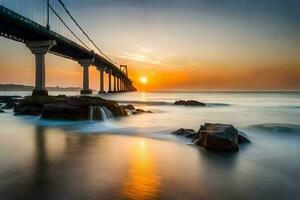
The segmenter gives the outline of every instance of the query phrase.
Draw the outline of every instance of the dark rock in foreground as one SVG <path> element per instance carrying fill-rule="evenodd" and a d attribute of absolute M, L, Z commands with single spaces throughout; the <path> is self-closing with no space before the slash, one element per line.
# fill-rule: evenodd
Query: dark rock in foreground
<path fill-rule="evenodd" d="M 0 109 L 0 113 L 4 113 L 6 112 Z"/>
<path fill-rule="evenodd" d="M 177 105 L 193 106 L 206 106 L 206 105 L 205 103 L 193 100 L 183 101 L 185 100 L 178 100 L 180 101 L 175 101 L 174 104 Z"/>
<path fill-rule="evenodd" d="M 238 141 L 238 130 L 231 125 L 223 124 L 215 124 L 205 123 L 200 129 L 198 133 L 199 133 L 199 139 L 198 139 L 193 143 L 203 147 L 208 150 L 215 151 L 234 152 L 239 150 Z"/>
<path fill-rule="evenodd" d="M 79 120 L 86 120 L 90 118 L 90 111 L 91 107 L 96 106 L 104 107 L 108 109 L 112 113 L 114 117 L 119 117 L 128 115 L 124 108 L 120 106 L 114 101 L 105 100 L 101 98 L 97 97 L 82 96 L 76 97 L 69 97 L 62 95 L 58 96 L 29 96 L 24 98 L 14 110 L 16 115 L 41 115 L 42 118 L 47 119 L 56 119 Z"/>
<path fill-rule="evenodd" d="M 206 123 L 201 126 L 198 133 L 191 129 L 180 129 L 176 131 L 172 132 L 172 134 L 177 135 L 185 136 L 191 138 L 193 143 L 211 151 L 228 152 L 235 152 L 240 150 L 238 144 L 245 143 L 249 143 L 250 141 L 246 136 L 231 125 L 227 124 L 218 124 Z"/>

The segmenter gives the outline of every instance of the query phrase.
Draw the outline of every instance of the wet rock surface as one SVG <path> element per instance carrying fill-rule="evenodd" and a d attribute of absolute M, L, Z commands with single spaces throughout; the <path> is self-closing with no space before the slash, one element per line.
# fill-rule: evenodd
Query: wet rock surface
<path fill-rule="evenodd" d="M 148 113 L 152 113 L 152 111 L 148 111 L 141 109 L 136 109 L 131 113 L 133 114 L 137 114 Z"/>
<path fill-rule="evenodd" d="M 0 109 L 0 113 L 5 113 L 5 111 Z"/>
<path fill-rule="evenodd" d="M 188 138 L 192 138 L 197 136 L 197 132 L 196 131 L 192 129 L 187 129 L 181 128 L 177 130 L 172 132 L 171 134 L 180 136 L 184 136 Z"/>
<path fill-rule="evenodd" d="M 206 105 L 205 103 L 193 100 L 188 100 L 186 101 L 182 100 L 178 100 L 180 101 L 176 101 L 175 100 L 174 105 L 178 105 L 191 106 L 206 106 Z"/>
<path fill-rule="evenodd" d="M 129 110 L 135 110 L 135 107 L 131 104 L 127 104 L 129 105 L 122 105 L 123 108 Z"/>
<path fill-rule="evenodd" d="M 133 114 L 133 115 L 145 113 L 152 113 L 152 111 L 147 111 L 142 109 L 136 108 L 131 104 L 127 105 L 122 105 L 121 108 L 122 106 L 125 110 L 129 111 L 129 113 Z"/>
<path fill-rule="evenodd" d="M 3 104 L 5 104 L 0 108 L 3 109 L 12 109 L 20 102 L 22 98 L 19 96 L 0 96 L 0 103 Z"/>
<path fill-rule="evenodd" d="M 123 107 L 118 105 L 115 101 L 104 100 L 104 99 L 97 97 L 82 96 L 76 97 L 69 97 L 62 95 L 58 96 L 30 96 L 26 97 L 15 107 L 14 111 L 16 115 L 41 115 L 42 118 L 47 119 L 56 119 L 79 120 L 85 120 L 89 119 L 90 115 L 90 106 L 99 106 L 107 108 L 113 115 L 115 117 L 120 117 L 128 115 Z"/>
<path fill-rule="evenodd" d="M 244 133 L 238 131 L 233 125 L 227 124 L 218 124 L 206 123 L 201 126 L 197 133 L 191 129 L 180 129 L 176 131 L 172 132 L 172 134 L 177 135 L 188 137 L 192 139 L 193 144 L 200 146 L 210 151 L 227 152 L 235 152 L 239 151 L 239 144 L 245 143 L 249 143 L 250 141 Z"/>

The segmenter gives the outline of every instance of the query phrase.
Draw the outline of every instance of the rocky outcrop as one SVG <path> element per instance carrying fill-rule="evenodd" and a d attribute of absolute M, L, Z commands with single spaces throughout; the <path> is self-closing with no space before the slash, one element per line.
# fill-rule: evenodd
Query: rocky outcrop
<path fill-rule="evenodd" d="M 138 114 L 147 113 L 152 113 L 152 111 L 146 111 L 142 109 L 135 108 L 133 105 L 129 104 L 130 105 L 122 105 L 120 106 L 129 112 L 129 113 L 134 115 Z"/>
<path fill-rule="evenodd" d="M 133 110 L 132 114 L 135 114 L 133 115 L 137 114 L 148 113 L 152 113 L 152 111 L 146 111 L 142 109 L 136 109 L 134 110 Z"/>
<path fill-rule="evenodd" d="M 123 108 L 130 111 L 131 109 L 131 111 L 136 109 L 135 108 L 132 104 L 131 104 L 127 104 L 129 105 L 122 105 Z"/>
<path fill-rule="evenodd" d="M 0 96 L 0 103 L 4 104 L 5 105 L 0 108 L 2 109 L 13 109 L 21 99 L 21 97 L 19 96 Z"/>
<path fill-rule="evenodd" d="M 177 130 L 172 132 L 171 134 L 180 136 L 184 136 L 188 138 L 192 138 L 197 136 L 197 132 L 196 131 L 192 129 L 187 129 L 181 128 Z"/>
<path fill-rule="evenodd" d="M 84 120 L 89 119 L 90 106 L 98 106 L 105 107 L 112 113 L 114 117 L 120 117 L 128 115 L 124 108 L 120 106 L 114 101 L 105 100 L 101 98 L 97 97 L 82 96 L 78 97 L 68 97 L 63 95 L 61 96 L 29 96 L 24 98 L 15 109 L 15 114 L 20 115 L 41 115 L 42 118 L 47 119 L 55 119 L 78 120 Z"/>
<path fill-rule="evenodd" d="M 176 101 L 175 100 L 174 105 L 178 105 L 193 106 L 206 106 L 206 105 L 205 103 L 193 100 L 183 101 L 185 100 L 178 100 L 180 101 Z"/>
<path fill-rule="evenodd" d="M 230 152 L 234 152 L 239 151 L 239 144 L 246 143 L 250 142 L 246 135 L 243 133 L 238 131 L 233 125 L 227 124 L 218 124 L 206 123 L 201 126 L 197 133 L 191 129 L 180 129 L 171 133 L 171 134 L 185 136 L 193 139 L 192 140 L 193 144 L 198 145 L 206 149 L 211 151 Z"/>

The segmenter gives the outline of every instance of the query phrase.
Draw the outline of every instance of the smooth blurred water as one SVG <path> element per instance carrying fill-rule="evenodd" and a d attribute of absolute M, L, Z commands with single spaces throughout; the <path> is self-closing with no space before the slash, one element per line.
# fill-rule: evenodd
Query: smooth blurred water
<path fill-rule="evenodd" d="M 0 199 L 140 199 L 257 199 L 300 199 L 300 93 L 224 93 L 130 93 L 103 95 L 103 98 L 114 99 L 124 104 L 132 103 L 137 107 L 154 112 L 102 122 L 83 121 L 79 122 L 42 120 L 38 117 L 22 116 L 13 116 L 12 110 L 0 115 Z M 189 140 L 170 135 L 169 132 L 181 127 L 198 129 L 203 122 L 233 123 L 237 128 L 247 134 L 251 140 L 251 144 L 242 145 L 238 154 L 216 154 L 188 144 Z M 188 107 L 172 105 L 174 101 L 180 99 L 184 100 L 193 99 L 207 103 L 208 107 Z M 0 92 L 0 95 L 12 95 L 16 92 L 7 93 Z M 17 93 L 21 95 L 28 95 L 24 93 Z M 77 93 L 68 93 L 69 96 Z"/>

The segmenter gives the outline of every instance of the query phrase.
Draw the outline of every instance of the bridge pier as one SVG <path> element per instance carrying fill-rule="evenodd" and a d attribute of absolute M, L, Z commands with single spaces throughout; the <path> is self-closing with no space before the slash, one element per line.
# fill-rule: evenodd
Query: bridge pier
<path fill-rule="evenodd" d="M 116 81 L 116 75 L 114 75 L 114 90 L 112 91 L 117 92 Z"/>
<path fill-rule="evenodd" d="M 89 66 L 94 62 L 94 58 L 91 58 L 87 59 L 82 59 L 77 62 L 83 67 L 83 89 L 81 90 L 81 94 L 92 94 L 92 90 L 90 89 L 89 88 Z"/>
<path fill-rule="evenodd" d="M 117 77 L 117 91 L 119 92 L 120 91 L 120 87 L 119 82 L 120 84 L 120 79 L 121 78 Z"/>
<path fill-rule="evenodd" d="M 100 72 L 100 89 L 98 93 L 101 94 L 105 93 L 104 86 L 104 73 L 105 69 L 101 68 L 97 68 Z"/>
<path fill-rule="evenodd" d="M 124 92 L 124 82 L 121 78 L 121 92 Z"/>
<path fill-rule="evenodd" d="M 51 40 L 47 41 L 32 41 L 26 42 L 26 45 L 31 51 L 35 56 L 36 69 L 35 74 L 35 87 L 32 93 L 32 96 L 46 96 L 48 95 L 48 91 L 46 90 L 45 83 L 45 56 L 48 51 L 55 45 L 56 45 L 56 41 L 54 40 Z"/>
<path fill-rule="evenodd" d="M 109 75 L 109 85 L 108 92 L 111 93 L 112 92 L 112 88 L 111 81 L 112 83 L 111 78 L 112 74 L 112 70 L 111 69 L 108 71 Z"/>

